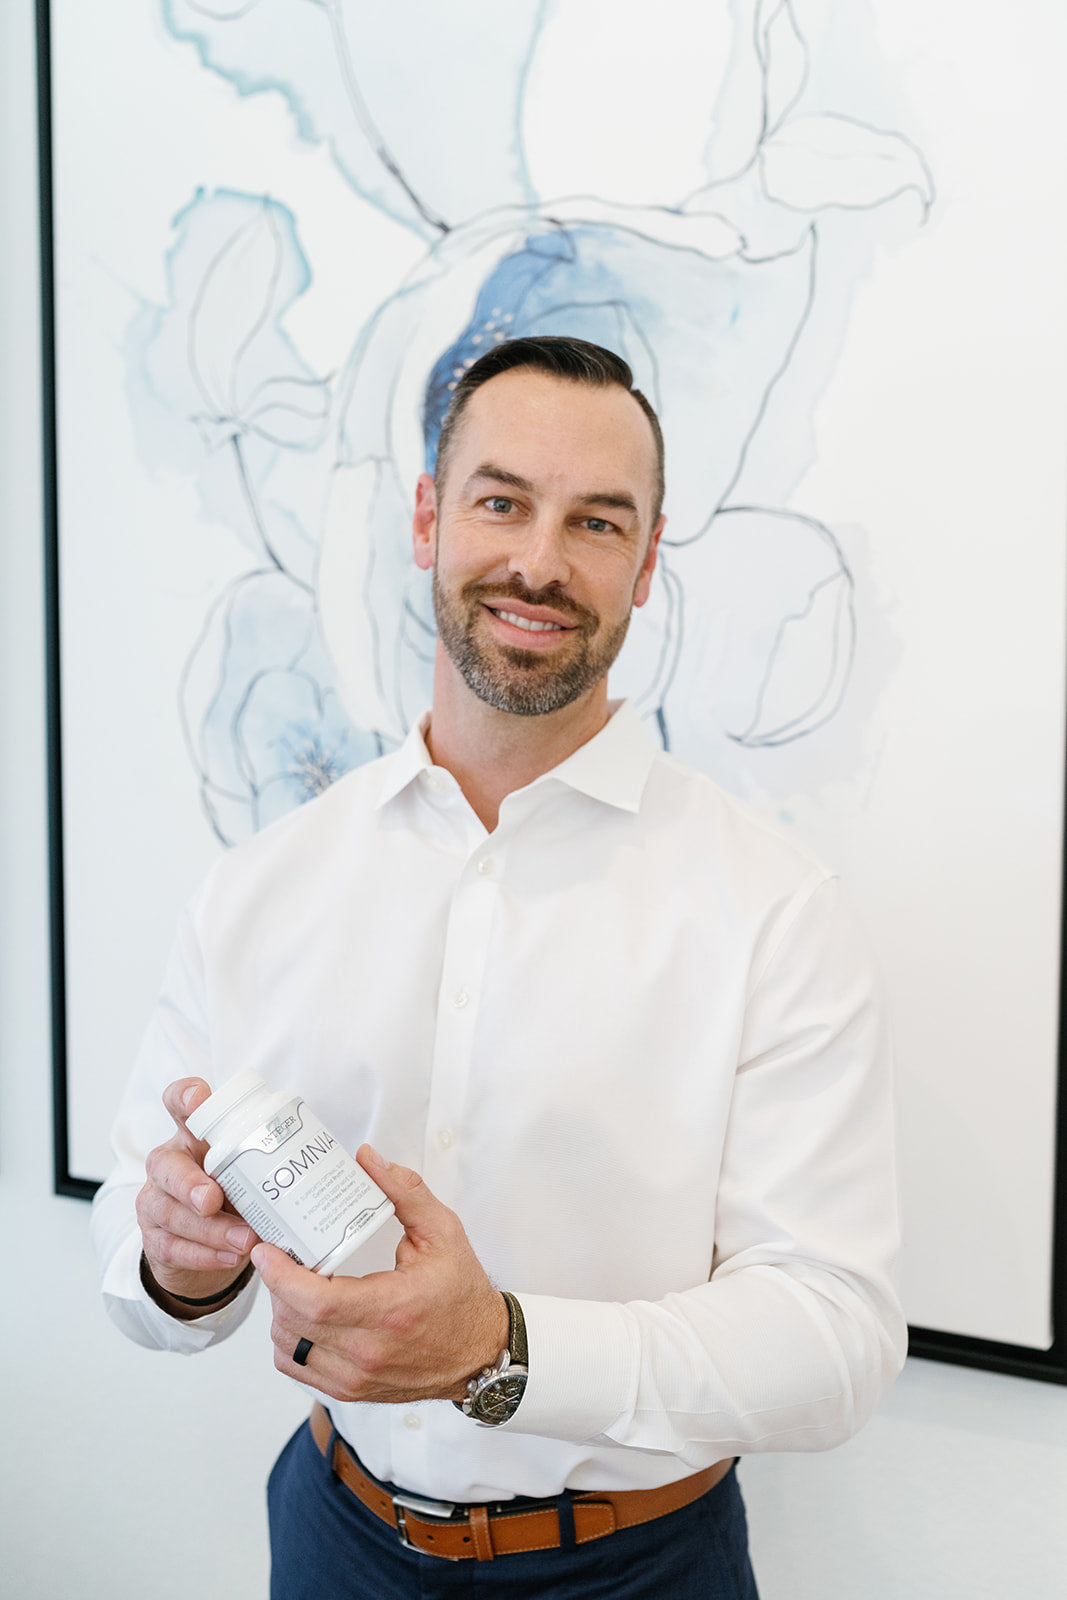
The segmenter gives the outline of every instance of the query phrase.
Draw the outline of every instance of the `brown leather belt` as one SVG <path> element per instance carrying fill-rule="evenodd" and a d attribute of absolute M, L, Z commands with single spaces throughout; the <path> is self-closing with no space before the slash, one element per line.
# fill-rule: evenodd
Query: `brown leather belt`
<path fill-rule="evenodd" d="M 522 1509 L 508 1510 L 506 1501 L 499 1506 L 456 1504 L 391 1492 L 362 1470 L 344 1441 L 335 1432 L 328 1411 L 317 1401 L 309 1418 L 313 1439 L 341 1481 L 367 1508 L 396 1530 L 402 1543 L 421 1552 L 453 1560 L 469 1558 L 484 1560 L 511 1553 L 557 1548 L 562 1542 L 557 1502 L 527 1503 Z M 725 1477 L 734 1461 L 731 1457 L 689 1477 L 648 1490 L 582 1492 L 566 1496 L 573 1511 L 575 1543 L 583 1543 L 603 1537 L 619 1529 L 643 1523 L 684 1507 L 711 1490 Z"/>

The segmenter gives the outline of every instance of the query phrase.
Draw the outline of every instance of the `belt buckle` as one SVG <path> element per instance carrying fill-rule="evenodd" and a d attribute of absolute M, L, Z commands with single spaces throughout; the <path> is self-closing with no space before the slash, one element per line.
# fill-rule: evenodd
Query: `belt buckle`
<path fill-rule="evenodd" d="M 410 1510 L 418 1514 L 443 1520 L 451 1520 L 456 1510 L 456 1503 L 427 1499 L 403 1493 L 398 1493 L 391 1496 L 398 1535 L 401 1543 L 404 1547 L 418 1551 L 419 1547 L 413 1544 L 409 1538 L 406 1523 L 406 1511 Z"/>

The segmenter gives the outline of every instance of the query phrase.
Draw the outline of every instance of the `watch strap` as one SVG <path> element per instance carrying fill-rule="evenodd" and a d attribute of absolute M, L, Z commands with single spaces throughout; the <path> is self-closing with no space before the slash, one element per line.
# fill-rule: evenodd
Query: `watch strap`
<path fill-rule="evenodd" d="M 508 1291 L 500 1291 L 508 1310 L 508 1344 L 492 1367 L 486 1367 L 468 1382 L 468 1396 L 462 1401 L 453 1401 L 454 1407 L 484 1426 L 493 1426 L 510 1419 L 521 1400 L 528 1374 L 528 1348 L 525 1322 L 521 1306 L 517 1298 Z M 516 1383 L 520 1386 L 506 1401 L 507 1408 L 495 1416 L 487 1415 L 483 1409 L 487 1392 L 505 1384 L 512 1390 Z"/>
<path fill-rule="evenodd" d="M 528 1366 L 528 1347 L 525 1321 L 521 1306 L 516 1296 L 508 1291 L 501 1291 L 508 1308 L 509 1320 L 509 1330 L 508 1347 L 511 1364 Z"/>

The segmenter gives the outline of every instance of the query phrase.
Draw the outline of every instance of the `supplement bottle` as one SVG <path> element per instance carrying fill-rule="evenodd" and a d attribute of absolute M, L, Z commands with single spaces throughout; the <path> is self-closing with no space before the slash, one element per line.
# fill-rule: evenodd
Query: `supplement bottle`
<path fill-rule="evenodd" d="M 301 1098 L 286 1091 L 270 1090 L 256 1072 L 247 1069 L 226 1082 L 186 1119 L 190 1133 L 211 1146 L 204 1164 L 206 1174 L 218 1182 L 235 1210 L 263 1241 L 277 1246 L 301 1264 L 327 1277 L 393 1214 L 394 1206 Z"/>

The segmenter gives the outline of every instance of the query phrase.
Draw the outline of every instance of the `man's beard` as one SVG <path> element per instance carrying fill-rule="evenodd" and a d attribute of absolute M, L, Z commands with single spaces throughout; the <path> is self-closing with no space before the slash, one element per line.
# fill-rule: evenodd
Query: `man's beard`
<path fill-rule="evenodd" d="M 435 568 L 433 576 L 433 602 L 439 637 L 449 657 L 475 696 L 495 709 L 523 716 L 548 715 L 574 702 L 604 678 L 620 651 L 629 627 L 629 614 L 597 643 L 595 637 L 600 624 L 599 615 L 552 591 L 532 592 L 516 581 L 504 586 L 471 582 L 465 584 L 454 602 L 444 591 Z M 559 663 L 543 652 L 490 642 L 485 648 L 476 638 L 476 628 L 483 605 L 509 601 L 549 607 L 575 624 L 562 651 L 567 659 Z"/>

